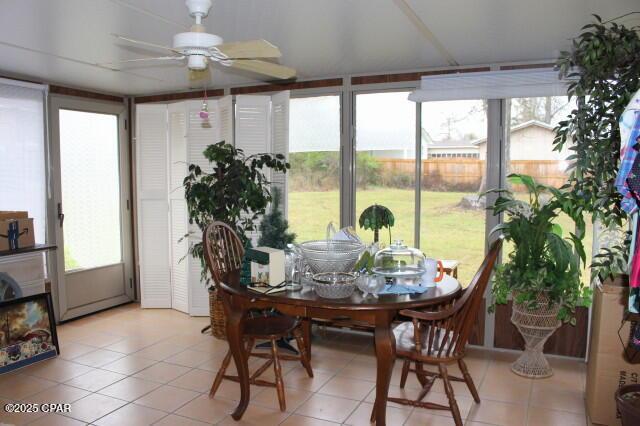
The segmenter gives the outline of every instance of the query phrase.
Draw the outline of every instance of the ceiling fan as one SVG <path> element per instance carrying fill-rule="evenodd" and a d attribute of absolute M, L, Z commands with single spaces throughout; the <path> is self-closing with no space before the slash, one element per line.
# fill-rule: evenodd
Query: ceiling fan
<path fill-rule="evenodd" d="M 259 59 L 273 59 L 281 57 L 281 52 L 277 47 L 265 40 L 256 40 L 240 42 L 224 43 L 222 38 L 218 35 L 207 33 L 202 20 L 207 17 L 212 4 L 211 0 L 186 0 L 185 3 L 189 11 L 189 15 L 195 19 L 195 23 L 188 32 L 179 33 L 174 35 L 171 47 L 133 39 L 117 34 L 112 35 L 118 39 L 144 46 L 172 52 L 171 56 L 132 59 L 123 61 L 98 64 L 104 66 L 113 65 L 117 63 L 126 63 L 148 61 L 182 61 L 186 58 L 189 71 L 189 79 L 191 83 L 209 79 L 209 62 L 213 62 L 227 67 L 251 72 L 278 79 L 291 79 L 296 77 L 296 69 Z"/>

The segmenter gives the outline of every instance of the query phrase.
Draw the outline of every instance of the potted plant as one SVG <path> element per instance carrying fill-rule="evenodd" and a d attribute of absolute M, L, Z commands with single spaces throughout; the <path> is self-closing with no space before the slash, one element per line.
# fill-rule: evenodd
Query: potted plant
<path fill-rule="evenodd" d="M 592 219 L 605 235 L 598 238 L 603 244 L 591 263 L 592 281 L 602 282 L 625 272 L 630 245 L 630 239 L 626 231 L 627 214 L 621 206 L 622 197 L 615 185 L 620 163 L 619 159 L 621 142 L 618 120 L 634 94 L 640 87 L 640 36 L 635 28 L 628 28 L 614 21 L 627 15 L 604 22 L 598 15 L 594 15 L 595 21 L 583 27 L 580 35 L 573 40 L 571 51 L 562 51 L 556 65 L 561 77 L 572 79 L 566 94 L 577 99 L 577 106 L 566 119 L 559 122 L 555 130 L 554 148 L 559 151 L 567 144 L 571 144 L 572 155 L 568 157 L 570 174 L 568 198 L 573 204 L 583 206 L 585 212 L 592 214 Z"/>
<path fill-rule="evenodd" d="M 373 230 L 374 234 L 374 243 L 378 243 L 379 239 L 379 230 L 386 227 L 389 231 L 389 243 L 391 243 L 391 229 L 394 225 L 395 219 L 393 214 L 387 207 L 375 204 L 365 209 L 361 214 L 359 218 L 359 227 L 366 230 Z"/>
<path fill-rule="evenodd" d="M 263 153 L 247 156 L 241 150 L 223 141 L 206 147 L 203 155 L 213 165 L 212 172 L 206 172 L 199 166 L 191 164 L 188 168 L 189 172 L 183 182 L 189 217 L 189 223 L 197 225 L 201 232 L 214 220 L 223 221 L 233 228 L 245 245 L 250 246 L 249 233 L 256 230 L 259 217 L 263 215 L 273 198 L 269 190 L 270 184 L 265 173 L 267 169 L 285 173 L 290 167 L 283 155 Z M 210 310 L 212 333 L 217 337 L 223 338 L 225 334 L 224 325 L 224 311 L 221 304 L 221 299 L 212 285 L 210 289 Z M 189 253 L 201 262 L 203 280 L 208 286 L 209 282 L 202 243 L 198 242 L 189 246 Z"/>
<path fill-rule="evenodd" d="M 279 187 L 274 187 L 271 194 L 272 198 L 271 210 L 264 216 L 260 225 L 260 237 L 258 241 L 258 246 L 265 246 L 278 249 L 284 249 L 295 240 L 296 234 L 288 231 L 288 221 L 284 218 L 282 210 L 280 208 L 280 204 L 283 194 Z"/>
<path fill-rule="evenodd" d="M 581 262 L 585 262 L 585 253 L 582 242 L 585 226 L 580 210 L 570 202 L 568 191 L 537 183 L 531 176 L 512 174 L 507 179 L 512 184 L 524 185 L 528 193 L 528 200 L 521 200 L 510 191 L 502 189 L 489 191 L 498 193 L 492 208 L 494 215 L 504 213 L 507 220 L 494 228 L 492 232 L 501 232 L 513 248 L 503 263 L 497 267 L 492 288 L 494 301 L 489 309 L 494 310 L 497 303 L 506 305 L 509 297 L 513 296 L 513 308 L 511 320 L 521 333 L 525 341 L 525 351 L 512 366 L 512 370 L 518 374 L 530 377 L 545 377 L 551 375 L 552 371 L 542 352 L 544 343 L 564 321 L 575 325 L 575 307 L 589 305 L 591 293 L 589 286 L 583 286 L 581 279 Z M 562 213 L 568 215 L 575 223 L 575 233 L 567 232 L 554 220 Z"/>

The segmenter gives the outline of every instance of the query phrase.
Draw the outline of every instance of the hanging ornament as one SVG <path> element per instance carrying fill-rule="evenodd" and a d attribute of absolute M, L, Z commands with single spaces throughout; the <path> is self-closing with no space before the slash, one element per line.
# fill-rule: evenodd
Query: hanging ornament
<path fill-rule="evenodd" d="M 203 101 L 201 109 L 199 115 L 203 120 L 207 120 L 209 117 L 206 88 L 205 88 Z"/>

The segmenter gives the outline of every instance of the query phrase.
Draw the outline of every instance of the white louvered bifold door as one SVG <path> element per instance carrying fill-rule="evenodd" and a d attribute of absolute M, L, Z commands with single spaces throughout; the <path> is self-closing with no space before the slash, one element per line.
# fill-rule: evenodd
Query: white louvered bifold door
<path fill-rule="evenodd" d="M 228 144 L 234 145 L 233 112 L 233 103 L 232 96 L 226 96 L 218 99 L 219 137 L 219 141 L 224 141 Z"/>
<path fill-rule="evenodd" d="M 271 152 L 271 96 L 246 95 L 236 95 L 235 120 L 235 148 L 242 149 L 247 157 L 255 154 L 262 153 Z M 254 245 L 257 243 L 258 233 L 256 232 L 247 236 L 252 239 Z M 267 178 L 270 179 L 270 175 L 267 172 Z"/>
<path fill-rule="evenodd" d="M 211 99 L 208 103 L 209 119 L 203 120 L 199 115 L 202 105 L 202 101 L 188 101 L 184 102 L 187 112 L 187 159 L 190 164 L 198 165 L 203 171 L 208 173 L 212 171 L 212 165 L 203 155 L 204 150 L 210 145 L 220 141 L 220 132 L 218 102 Z M 201 280 L 201 265 L 199 260 L 189 257 L 188 276 L 190 296 L 189 313 L 195 316 L 209 316 L 208 294 L 206 286 Z M 195 225 L 190 228 L 191 235 L 189 239 L 189 244 L 195 244 L 203 239 L 200 231 Z"/>
<path fill-rule="evenodd" d="M 270 152 L 271 126 L 270 112 L 271 106 L 271 96 L 243 95 L 237 95 L 236 100 L 235 129 L 235 136 L 236 148 L 243 149 L 247 156 L 259 153 Z"/>
<path fill-rule="evenodd" d="M 188 230 L 188 218 L 187 207 L 184 195 L 183 181 L 188 172 L 187 162 L 186 121 L 186 108 L 183 102 L 168 105 L 169 145 L 169 193 L 171 264 L 172 308 L 187 313 L 189 312 L 189 297 L 188 268 L 189 264 L 188 253 L 188 239 L 184 237 Z"/>
<path fill-rule="evenodd" d="M 283 154 L 288 160 L 289 142 L 289 107 L 290 91 L 283 91 L 272 96 L 271 119 L 271 128 L 272 132 L 271 151 L 275 154 Z M 287 192 L 287 174 L 280 172 L 274 172 L 271 177 L 272 185 L 280 188 L 281 192 L 281 205 L 284 217 L 288 217 Z"/>
<path fill-rule="evenodd" d="M 141 307 L 146 308 L 171 308 L 171 297 L 169 219 L 167 200 L 168 184 L 167 109 L 166 105 L 138 105 L 136 109 L 136 157 L 138 228 L 138 240 L 141 298 Z"/>

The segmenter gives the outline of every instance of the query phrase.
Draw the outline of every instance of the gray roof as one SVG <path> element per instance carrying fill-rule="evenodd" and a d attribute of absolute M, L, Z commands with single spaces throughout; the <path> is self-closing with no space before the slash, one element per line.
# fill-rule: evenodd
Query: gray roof
<path fill-rule="evenodd" d="M 426 144 L 428 148 L 475 148 L 474 141 L 472 140 L 444 140 L 440 141 L 427 142 Z"/>

